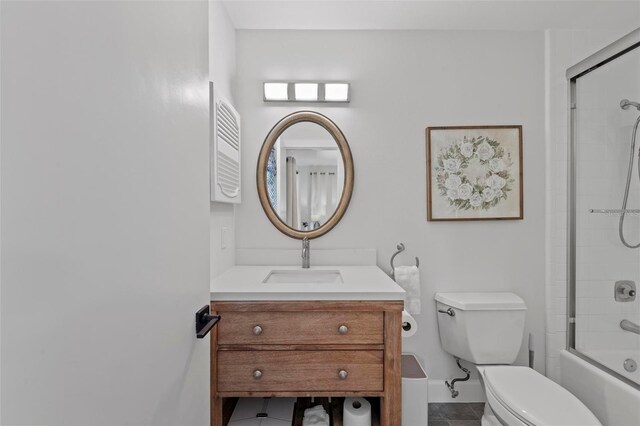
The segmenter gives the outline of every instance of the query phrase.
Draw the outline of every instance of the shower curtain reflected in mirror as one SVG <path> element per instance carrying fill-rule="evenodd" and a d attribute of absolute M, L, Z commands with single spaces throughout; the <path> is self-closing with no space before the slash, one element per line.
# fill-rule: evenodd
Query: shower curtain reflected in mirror
<path fill-rule="evenodd" d="M 293 228 L 307 231 L 316 229 L 328 221 L 335 211 L 342 193 L 343 179 L 338 166 L 299 165 L 298 160 L 293 156 L 286 156 L 286 167 L 280 177 L 277 171 L 277 157 L 272 150 L 273 166 L 267 165 L 267 188 L 271 204 L 280 210 L 279 215 L 287 225 Z"/>
<path fill-rule="evenodd" d="M 286 224 L 296 229 L 309 230 L 316 229 L 328 220 L 335 210 L 339 199 L 339 192 L 337 176 L 335 171 L 336 167 L 318 166 L 306 166 L 298 167 L 296 159 L 290 156 L 286 158 L 286 182 L 285 186 L 286 198 Z"/>
<path fill-rule="evenodd" d="M 313 229 L 328 220 L 329 216 L 335 209 L 337 202 L 337 193 L 336 174 L 331 172 L 310 172 L 309 192 L 311 201 L 310 204 L 309 221 Z"/>

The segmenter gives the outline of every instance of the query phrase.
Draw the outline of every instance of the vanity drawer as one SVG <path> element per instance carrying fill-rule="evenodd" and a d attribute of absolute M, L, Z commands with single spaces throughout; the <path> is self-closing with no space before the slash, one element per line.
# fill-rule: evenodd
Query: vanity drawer
<path fill-rule="evenodd" d="M 319 312 L 250 312 L 224 311 L 218 326 L 218 345 L 247 344 L 286 344 L 293 345 L 316 344 L 383 344 L 383 330 L 384 312 L 343 312 L 339 311 Z"/>
<path fill-rule="evenodd" d="M 217 352 L 218 360 L 218 392 L 246 392 L 277 391 L 284 392 L 341 391 L 345 392 L 364 391 L 377 392 L 383 390 L 383 351 L 240 351 L 226 350 Z"/>

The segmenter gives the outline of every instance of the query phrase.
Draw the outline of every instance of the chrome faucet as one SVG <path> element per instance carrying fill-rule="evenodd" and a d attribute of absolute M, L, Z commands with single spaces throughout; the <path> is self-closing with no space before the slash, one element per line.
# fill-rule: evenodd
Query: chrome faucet
<path fill-rule="evenodd" d="M 302 268 L 306 269 L 310 268 L 310 246 L 308 237 L 304 237 L 302 241 Z"/>

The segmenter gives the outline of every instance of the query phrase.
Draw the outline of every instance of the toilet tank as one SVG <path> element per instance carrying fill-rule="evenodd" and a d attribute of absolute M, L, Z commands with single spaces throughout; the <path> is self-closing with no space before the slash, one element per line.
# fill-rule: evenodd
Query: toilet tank
<path fill-rule="evenodd" d="M 435 299 L 438 312 L 437 317 L 440 339 L 443 349 L 449 353 L 464 360 L 477 364 L 511 364 L 515 361 L 521 346 L 523 338 L 526 308 L 524 301 L 514 293 L 500 292 L 468 292 L 464 293 L 435 293 Z M 446 314 L 439 311 L 449 312 L 454 315 Z"/>

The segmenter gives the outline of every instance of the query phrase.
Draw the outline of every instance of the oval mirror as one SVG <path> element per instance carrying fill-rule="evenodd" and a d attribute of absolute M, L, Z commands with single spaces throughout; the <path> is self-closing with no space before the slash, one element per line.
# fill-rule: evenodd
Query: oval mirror
<path fill-rule="evenodd" d="M 346 139 L 337 125 L 324 115 L 309 111 L 299 111 L 284 117 L 271 129 L 264 142 L 258 159 L 257 174 L 257 184 L 260 201 L 267 216 L 277 229 L 291 237 L 301 239 L 306 237 L 310 239 L 318 237 L 328 232 L 338 223 L 344 214 L 351 198 L 354 181 L 353 161 L 350 149 Z"/>

